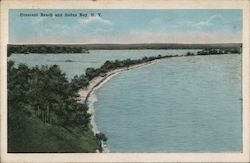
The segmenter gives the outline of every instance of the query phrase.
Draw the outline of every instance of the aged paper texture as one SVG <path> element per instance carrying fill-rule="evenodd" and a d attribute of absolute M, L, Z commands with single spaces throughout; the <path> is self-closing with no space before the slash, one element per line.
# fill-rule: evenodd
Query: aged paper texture
<path fill-rule="evenodd" d="M 1 5 L 1 131 L 1 161 L 6 163 L 21 162 L 249 162 L 249 123 L 249 29 L 249 0 L 140 0 L 136 1 L 128 0 L 43 0 L 2 0 Z"/>

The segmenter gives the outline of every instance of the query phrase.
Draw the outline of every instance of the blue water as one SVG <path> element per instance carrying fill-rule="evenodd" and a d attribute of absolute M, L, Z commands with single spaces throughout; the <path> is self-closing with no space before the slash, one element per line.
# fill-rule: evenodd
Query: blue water
<path fill-rule="evenodd" d="M 130 70 L 113 77 L 110 81 L 106 82 L 96 93 L 97 102 L 94 104 L 96 112 L 96 121 L 98 128 L 101 132 L 105 133 L 108 138 L 107 144 L 110 152 L 240 152 L 242 149 L 242 130 L 241 113 L 242 109 L 241 104 L 242 100 L 241 91 L 241 55 L 233 54 L 231 55 L 179 57 L 162 60 L 158 63 L 135 69 Z M 17 64 L 24 63 L 29 66 L 58 64 L 69 79 L 76 75 L 82 75 L 87 67 L 100 67 L 106 60 L 125 59 L 130 58 L 134 59 L 149 56 L 172 54 L 184 55 L 187 51 L 196 52 L 188 50 L 97 50 L 92 51 L 88 54 L 49 54 L 45 55 L 39 54 L 12 54 L 9 59 L 14 60 Z M 74 62 L 64 62 L 69 59 Z"/>
<path fill-rule="evenodd" d="M 101 132 L 105 133 L 108 138 L 107 144 L 110 152 L 239 152 L 242 150 L 241 109 L 241 55 L 235 55 L 207 56 L 183 57 L 167 59 L 163 60 L 159 63 L 124 72 L 114 77 L 97 90 L 96 96 L 98 100 L 95 104 L 96 114 L 96 122 L 98 127 Z"/>
<path fill-rule="evenodd" d="M 31 67 L 38 65 L 51 65 L 55 64 L 59 65 L 63 72 L 65 72 L 69 80 L 76 75 L 80 75 L 85 73 L 86 68 L 90 67 L 97 68 L 101 66 L 107 60 L 117 60 L 115 59 L 121 60 L 130 58 L 133 59 L 139 59 L 145 56 L 156 56 L 160 54 L 163 55 L 184 55 L 189 51 L 195 53 L 199 50 L 91 50 L 90 53 L 74 54 L 18 54 L 12 54 L 9 58 L 10 60 L 14 60 L 17 64 L 24 63 Z M 71 60 L 74 62 L 64 62 L 67 60 Z"/>

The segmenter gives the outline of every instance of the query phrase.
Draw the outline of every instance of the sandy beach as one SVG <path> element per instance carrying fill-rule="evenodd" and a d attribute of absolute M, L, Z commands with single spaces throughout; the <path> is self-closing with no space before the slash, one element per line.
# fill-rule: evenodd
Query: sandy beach
<path fill-rule="evenodd" d="M 88 100 L 91 94 L 95 89 L 97 87 L 102 84 L 102 83 L 108 79 L 109 79 L 115 75 L 116 75 L 124 71 L 131 70 L 129 69 L 139 68 L 146 65 L 152 64 L 157 62 L 159 60 L 156 60 L 152 61 L 145 63 L 138 64 L 131 66 L 123 68 L 116 69 L 111 71 L 107 72 L 105 76 L 99 76 L 92 79 L 89 83 L 88 87 L 84 88 L 85 89 L 80 89 L 78 93 L 79 93 L 79 98 L 81 101 L 88 102 Z"/>
<path fill-rule="evenodd" d="M 100 133 L 97 126 L 95 122 L 95 115 L 94 104 L 97 100 L 95 95 L 95 91 L 99 88 L 106 82 L 112 78 L 114 76 L 123 72 L 124 71 L 130 70 L 135 68 L 139 68 L 148 65 L 153 64 L 159 61 L 158 59 L 156 60 L 145 63 L 138 64 L 131 66 L 123 68 L 116 69 L 111 71 L 107 72 L 105 76 L 99 76 L 92 79 L 89 84 L 85 89 L 80 89 L 78 93 L 79 93 L 79 100 L 83 102 L 88 103 L 89 107 L 88 113 L 92 114 L 91 115 L 91 119 L 90 122 L 92 126 L 92 130 L 94 134 Z M 102 143 L 103 152 L 108 154 L 109 150 L 107 146 L 104 142 L 100 142 Z"/>

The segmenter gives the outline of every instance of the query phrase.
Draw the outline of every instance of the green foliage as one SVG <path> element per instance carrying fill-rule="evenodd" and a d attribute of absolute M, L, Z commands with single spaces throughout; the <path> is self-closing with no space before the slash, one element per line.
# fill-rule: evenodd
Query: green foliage
<path fill-rule="evenodd" d="M 148 43 L 146 44 L 85 44 L 79 45 L 81 44 L 69 45 L 59 45 L 53 44 L 55 45 L 43 44 L 44 45 L 38 44 L 32 44 L 18 45 L 8 44 L 8 56 L 14 53 L 19 53 L 23 54 L 32 53 L 39 53 L 43 54 L 54 53 L 88 53 L 88 50 L 98 50 L 96 49 L 103 50 L 115 50 L 141 49 L 200 49 L 211 48 L 216 49 L 214 48 L 223 49 L 241 49 L 243 44 L 239 43 L 217 44 L 172 44 L 164 43 L 160 44 L 156 43 Z"/>
<path fill-rule="evenodd" d="M 158 59 L 174 57 L 170 55 L 161 56 L 163 55 L 159 55 L 157 56 L 148 57 L 144 57 L 141 59 L 137 59 L 133 60 L 129 59 L 121 60 L 122 61 L 118 60 L 112 61 L 107 60 L 100 68 L 87 68 L 85 72 L 85 76 L 84 77 L 86 81 L 89 81 L 96 77 L 101 76 L 105 76 L 105 74 L 109 71 L 119 68 L 129 67 L 130 66 L 143 63 L 149 62 Z M 76 76 L 73 80 L 74 84 L 79 86 L 78 87 L 78 88 L 87 86 L 88 83 L 80 84 L 81 83 L 79 78 L 77 77 Z"/>
<path fill-rule="evenodd" d="M 87 87 L 89 85 L 89 81 L 98 76 L 104 76 L 107 72 L 117 68 L 128 67 L 132 65 L 149 62 L 157 59 L 170 57 L 172 56 L 162 56 L 160 55 L 155 57 L 145 57 L 141 59 L 133 60 L 129 59 L 123 60 L 107 61 L 99 68 L 87 68 L 84 75 L 74 77 L 71 82 L 67 81 L 65 74 L 61 72 L 59 66 L 55 65 L 49 67 L 45 66 L 29 68 L 25 65 L 21 64 L 15 69 L 13 60 L 8 62 L 8 136 L 8 147 L 9 152 L 91 152 L 95 152 L 97 148 L 102 152 L 101 141 L 107 141 L 107 137 L 102 133 L 94 135 L 91 130 L 90 125 L 90 114 L 87 113 L 88 105 L 77 102 L 78 93 L 79 89 Z M 78 142 L 82 140 L 84 142 Z"/>
<path fill-rule="evenodd" d="M 46 66 L 29 68 L 25 65 L 21 64 L 15 69 L 13 61 L 9 61 L 8 64 L 8 151 L 11 152 L 94 152 L 98 149 L 100 149 L 100 143 L 99 141 L 92 132 L 89 124 L 91 115 L 87 112 L 88 106 L 77 101 L 77 93 L 78 89 L 72 87 L 72 83 L 68 82 L 64 73 L 61 72 L 60 68 L 56 65 L 49 67 Z M 79 78 L 83 85 L 87 83 L 83 77 Z"/>
<path fill-rule="evenodd" d="M 234 48 L 230 47 L 232 48 L 206 48 L 202 50 L 197 52 L 197 55 L 211 55 L 226 54 L 241 54 L 241 48 L 233 47 Z"/>
<path fill-rule="evenodd" d="M 99 134 L 96 134 L 97 139 L 105 142 L 107 141 L 107 139 L 106 135 L 102 133 L 97 133 Z"/>
<path fill-rule="evenodd" d="M 101 147 L 100 146 L 99 143 L 90 130 L 84 132 L 84 133 L 79 130 L 77 131 L 70 131 L 60 126 L 55 125 L 45 124 L 37 118 L 30 116 L 28 116 L 21 112 L 18 112 L 18 116 L 10 116 L 8 120 L 8 152 L 94 152 Z"/>
<path fill-rule="evenodd" d="M 89 79 L 84 75 L 77 76 L 76 74 L 72 80 L 70 84 L 71 89 L 74 91 L 78 91 L 78 90 L 87 86 L 88 86 L 89 82 Z"/>
<path fill-rule="evenodd" d="M 176 55 L 164 55 L 166 56 L 158 55 L 159 56 L 147 57 L 133 60 L 129 59 L 123 60 L 107 61 L 99 68 L 87 68 L 84 75 L 74 77 L 71 82 L 67 81 L 65 74 L 61 72 L 59 66 L 55 65 L 49 67 L 45 66 L 29 68 L 25 65 L 21 63 L 16 69 L 13 61 L 8 61 L 8 151 L 11 152 L 95 152 L 97 149 L 102 152 L 101 141 L 107 141 L 107 137 L 102 133 L 94 135 L 90 127 L 90 114 L 87 113 L 88 105 L 77 102 L 79 89 L 87 87 L 92 79 L 99 76 L 105 76 L 107 72 L 112 70 L 149 62 L 159 59 L 174 57 L 179 57 Z M 233 49 L 226 48 L 228 49 L 205 49 L 198 52 L 197 55 L 206 55 L 232 53 L 239 53 L 238 49 L 232 48 Z M 68 50 L 61 47 L 51 47 L 57 52 Z M 25 47 L 20 46 L 20 52 L 24 53 L 26 52 Z M 188 52 L 185 56 L 192 56 L 196 54 Z M 43 51 L 46 50 L 42 48 L 39 50 Z"/>
<path fill-rule="evenodd" d="M 9 57 L 12 53 L 19 53 L 23 54 L 36 53 L 44 54 L 53 53 L 88 53 L 87 49 L 86 49 L 82 47 L 69 45 L 8 45 L 8 50 L 7 52 Z"/>
<path fill-rule="evenodd" d="M 87 68 L 85 73 L 88 78 L 88 80 L 90 80 L 99 75 L 100 72 L 99 69 L 89 68 Z"/>
<path fill-rule="evenodd" d="M 187 52 L 186 56 L 192 56 L 196 54 L 189 52 Z"/>

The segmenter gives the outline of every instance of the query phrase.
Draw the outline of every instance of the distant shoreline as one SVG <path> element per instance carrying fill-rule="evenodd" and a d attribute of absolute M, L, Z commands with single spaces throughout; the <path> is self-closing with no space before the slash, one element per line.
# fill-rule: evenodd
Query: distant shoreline
<path fill-rule="evenodd" d="M 57 54 L 64 53 L 88 53 L 89 50 L 143 50 L 150 49 L 154 50 L 167 49 L 196 49 L 217 48 L 223 49 L 234 48 L 242 48 L 242 43 L 225 43 L 203 44 L 198 44 L 166 43 L 142 43 L 138 44 L 8 44 L 7 48 L 8 48 L 7 52 L 9 57 L 12 54 L 25 53 L 23 54 L 38 53 L 44 54 L 53 53 Z"/>
<path fill-rule="evenodd" d="M 174 56 L 168 56 L 162 57 L 148 61 L 141 63 L 136 64 L 125 67 L 118 68 L 108 71 L 104 76 L 100 75 L 95 77 L 91 80 L 90 79 L 89 84 L 87 87 L 83 88 L 78 91 L 79 96 L 79 100 L 91 106 L 88 111 L 91 115 L 91 119 L 90 122 L 92 126 L 92 130 L 94 134 L 96 134 L 100 133 L 97 126 L 95 122 L 95 109 L 94 107 L 95 99 L 90 97 L 94 97 L 95 93 L 95 91 L 99 88 L 107 81 L 116 75 L 117 75 L 125 71 L 130 70 L 135 68 L 139 68 L 144 66 L 153 64 L 159 62 L 160 60 L 179 57 L 199 56 L 208 55 L 224 55 L 222 54 L 202 54 L 196 55 L 187 53 L 186 55 Z M 103 152 L 109 152 L 109 150 L 106 145 L 104 141 L 101 141 L 101 145 L 103 150 Z"/>
<path fill-rule="evenodd" d="M 88 99 L 91 95 L 91 94 L 95 89 L 97 87 L 103 83 L 107 79 L 111 77 L 124 71 L 126 71 L 132 69 L 141 67 L 146 65 L 155 63 L 159 61 L 160 60 L 172 58 L 181 57 L 198 56 L 215 55 L 224 55 L 222 54 L 199 54 L 199 52 L 198 51 L 198 55 L 195 55 L 191 53 L 187 53 L 186 55 L 165 56 L 155 59 L 141 63 L 136 64 L 132 65 L 126 67 L 116 68 L 107 72 L 106 73 L 106 74 L 102 76 L 100 75 L 91 79 L 87 87 L 83 88 L 78 91 L 79 95 L 79 99 L 85 103 L 89 102 L 88 101 Z"/>

